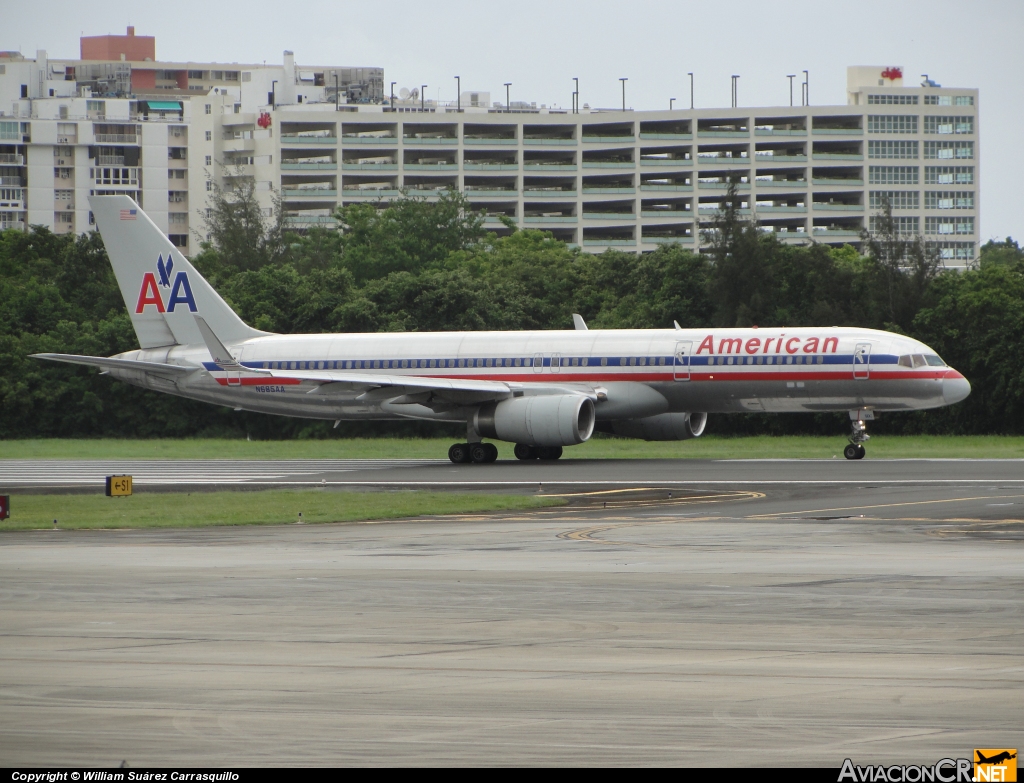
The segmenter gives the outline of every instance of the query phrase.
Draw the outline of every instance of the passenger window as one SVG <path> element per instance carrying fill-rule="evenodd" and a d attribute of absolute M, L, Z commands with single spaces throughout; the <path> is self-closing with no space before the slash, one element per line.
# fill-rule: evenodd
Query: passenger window
<path fill-rule="evenodd" d="M 728 365 L 733 365 L 734 361 L 734 357 L 729 356 L 727 360 Z"/>
<path fill-rule="evenodd" d="M 432 368 L 436 367 L 436 360 L 432 359 L 429 362 L 429 367 Z"/>
<path fill-rule="evenodd" d="M 636 364 L 636 358 L 632 356 L 629 360 L 629 365 L 631 366 L 635 366 Z"/>
<path fill-rule="evenodd" d="M 917 354 L 912 355 L 913 364 L 914 368 L 926 366 L 926 363 L 923 355 Z"/>
<path fill-rule="evenodd" d="M 533 359 L 531 358 L 526 358 L 524 361 L 524 366 L 532 367 L 533 365 Z"/>
<path fill-rule="evenodd" d="M 607 357 L 602 357 L 601 360 L 601 366 L 607 366 L 608 362 L 608 361 Z"/>
<path fill-rule="evenodd" d="M 946 366 L 943 360 L 939 356 L 935 355 L 925 355 L 925 358 L 929 366 L 936 366 L 941 367 Z"/>
<path fill-rule="evenodd" d="M 589 362 L 589 358 L 588 357 L 584 357 L 581 362 L 583 366 L 588 366 Z"/>
<path fill-rule="evenodd" d="M 787 356 L 786 359 L 786 364 L 792 364 L 793 362 L 793 357 L 791 356 Z"/>
<path fill-rule="evenodd" d="M 759 356 L 757 357 L 756 358 L 756 364 L 760 365 L 761 364 L 763 363 L 763 357 Z"/>
<path fill-rule="evenodd" d="M 823 364 L 823 361 L 824 357 L 822 356 L 818 356 L 817 359 L 817 364 Z"/>
<path fill-rule="evenodd" d="M 639 360 L 639 365 L 641 366 L 645 366 L 646 364 L 646 357 L 640 357 Z"/>
<path fill-rule="evenodd" d="M 571 365 L 573 366 L 577 366 L 579 365 L 579 361 L 578 357 L 573 357 L 571 361 Z"/>

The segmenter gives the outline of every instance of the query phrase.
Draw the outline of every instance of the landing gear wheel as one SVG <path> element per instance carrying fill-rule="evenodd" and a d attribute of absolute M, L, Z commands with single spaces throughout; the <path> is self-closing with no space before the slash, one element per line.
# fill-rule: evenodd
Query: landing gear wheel
<path fill-rule="evenodd" d="M 849 460 L 854 460 L 859 459 L 863 456 L 861 452 L 862 447 L 857 444 L 849 443 L 844 449 L 844 457 Z"/>
<path fill-rule="evenodd" d="M 526 444 L 516 444 L 514 451 L 515 457 L 519 460 L 528 460 L 537 459 L 537 450 L 533 447 Z"/>
<path fill-rule="evenodd" d="M 857 449 L 858 451 L 856 459 L 862 459 L 866 455 L 866 451 L 865 447 L 861 444 L 857 444 Z"/>
<path fill-rule="evenodd" d="M 469 444 L 469 450 L 471 461 L 476 464 L 484 464 L 495 461 L 496 456 L 496 448 L 491 444 L 477 443 Z M 492 448 L 494 451 L 494 455 L 492 458 Z"/>
<path fill-rule="evenodd" d="M 470 449 L 469 444 L 463 443 L 456 443 L 449 448 L 448 455 L 451 462 L 458 464 L 463 463 L 467 463 L 471 461 Z"/>
<path fill-rule="evenodd" d="M 498 457 L 498 450 L 496 446 L 492 443 L 487 443 L 483 444 L 486 450 L 487 448 L 488 456 L 486 462 L 488 463 L 492 463 L 496 461 Z"/>
<path fill-rule="evenodd" d="M 536 448 L 537 457 L 542 460 L 557 460 L 562 456 L 563 450 L 561 446 L 542 446 Z"/>

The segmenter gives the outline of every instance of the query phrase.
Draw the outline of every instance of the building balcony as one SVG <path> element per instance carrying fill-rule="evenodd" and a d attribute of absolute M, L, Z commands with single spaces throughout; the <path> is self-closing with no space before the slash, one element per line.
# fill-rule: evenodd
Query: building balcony
<path fill-rule="evenodd" d="M 641 210 L 640 217 L 647 218 L 664 218 L 673 217 L 692 218 L 693 214 L 692 211 L 670 210 Z"/>
<path fill-rule="evenodd" d="M 585 143 L 614 143 L 618 144 L 625 143 L 635 143 L 635 137 L 631 135 L 629 136 L 590 136 L 584 135 L 581 140 Z"/>
<path fill-rule="evenodd" d="M 139 140 L 137 134 L 120 134 L 98 133 L 94 137 L 94 142 L 99 143 L 128 144 L 133 145 L 138 144 Z"/>
<path fill-rule="evenodd" d="M 483 145 L 487 146 L 491 145 L 500 146 L 514 146 L 518 144 L 517 138 L 498 138 L 476 137 L 463 137 L 463 144 L 468 145 L 479 146 Z M 452 142 L 457 143 L 457 138 Z M 408 143 L 408 139 L 405 141 Z"/>
<path fill-rule="evenodd" d="M 544 189 L 533 187 L 523 189 L 524 196 L 550 198 L 548 197 L 559 198 L 577 198 L 577 190 Z M 473 195 L 479 194 L 475 191 Z"/>
<path fill-rule="evenodd" d="M 730 183 L 726 182 L 702 182 L 698 181 L 699 188 L 703 190 L 728 190 Z M 750 189 L 750 183 L 736 183 L 735 187 L 737 191 L 745 191 Z"/>
<path fill-rule="evenodd" d="M 19 166 L 24 165 L 24 156 L 18 154 L 0 153 L 0 165 L 14 165 Z"/>
<path fill-rule="evenodd" d="M 280 164 L 281 170 L 296 171 L 336 171 L 339 165 L 334 162 L 310 162 L 312 163 L 288 161 Z"/>
<path fill-rule="evenodd" d="M 254 152 L 255 148 L 255 140 L 250 138 L 248 139 L 227 139 L 222 142 L 222 150 L 225 152 Z"/>
<path fill-rule="evenodd" d="M 376 188 L 372 187 L 343 187 L 342 192 L 342 197 L 347 198 L 355 196 L 364 197 L 399 196 L 400 192 L 397 188 L 385 187 Z"/>
<path fill-rule="evenodd" d="M 752 160 L 748 157 L 739 157 L 717 156 L 698 155 L 697 161 L 701 165 L 735 165 L 740 164 L 749 165 Z"/>
<path fill-rule="evenodd" d="M 693 136 L 692 133 L 657 133 L 641 132 L 638 137 L 642 140 L 692 140 Z"/>
<path fill-rule="evenodd" d="M 683 167 L 692 167 L 693 163 L 692 159 L 655 158 L 651 159 L 640 158 L 640 165 L 643 167 L 678 168 Z"/>
<path fill-rule="evenodd" d="M 662 191 L 669 192 L 693 192 L 693 185 L 683 185 L 663 183 L 642 183 L 639 190 L 646 192 Z"/>
<path fill-rule="evenodd" d="M 813 236 L 837 239 L 859 239 L 861 230 L 853 228 L 835 228 L 813 227 Z"/>
<path fill-rule="evenodd" d="M 490 187 L 478 188 L 470 186 L 466 186 L 463 190 L 465 195 L 468 197 L 514 197 L 518 196 L 519 191 L 515 188 L 496 188 Z M 565 195 L 565 192 L 555 191 L 544 192 L 544 196 L 554 195 L 558 196 Z M 575 196 L 575 191 L 571 194 Z"/>
<path fill-rule="evenodd" d="M 341 138 L 342 146 L 355 145 L 383 145 L 388 146 L 397 144 L 397 138 L 394 136 L 382 136 L 354 135 L 344 134 Z"/>
<path fill-rule="evenodd" d="M 757 206 L 755 211 L 759 214 L 806 214 L 807 210 L 806 206 Z"/>
<path fill-rule="evenodd" d="M 841 178 L 828 178 L 814 177 L 811 184 L 826 186 L 841 186 L 862 187 L 864 183 L 863 179 Z"/>
<path fill-rule="evenodd" d="M 864 158 L 863 154 L 857 153 L 818 153 L 816 152 L 812 154 L 813 160 L 847 160 L 862 161 Z"/>
<path fill-rule="evenodd" d="M 634 220 L 637 216 L 631 213 L 611 212 L 584 212 L 582 216 L 586 220 L 608 220 L 615 221 Z"/>
<path fill-rule="evenodd" d="M 335 189 L 305 188 L 281 188 L 282 195 L 287 198 L 319 198 L 319 199 L 336 197 L 339 192 Z"/>
<path fill-rule="evenodd" d="M 342 163 L 342 169 L 346 171 L 361 171 L 371 173 L 382 171 L 398 171 L 398 163 Z"/>
<path fill-rule="evenodd" d="M 836 136 L 863 135 L 863 129 L 859 128 L 813 128 L 812 135 L 816 136 L 827 135 Z"/>
<path fill-rule="evenodd" d="M 290 145 L 315 146 L 336 146 L 338 142 L 337 136 L 324 135 L 320 136 L 308 135 L 297 135 L 293 136 L 287 135 L 281 135 L 280 138 L 282 146 Z"/>
<path fill-rule="evenodd" d="M 757 165 L 768 164 L 781 164 L 806 163 L 808 159 L 806 155 L 774 155 L 755 153 L 755 161 Z"/>
<path fill-rule="evenodd" d="M 583 243 L 584 246 L 607 246 L 611 247 L 618 246 L 634 246 L 637 244 L 636 239 L 630 238 L 584 238 Z"/>
<path fill-rule="evenodd" d="M 467 171 L 519 171 L 519 165 L 514 163 L 463 163 L 463 169 Z M 532 167 L 526 166 L 527 170 Z"/>
<path fill-rule="evenodd" d="M 21 177 L 13 176 L 0 176 L 0 186 L 23 187 L 23 180 Z"/>
<path fill-rule="evenodd" d="M 539 138 L 523 138 L 523 145 L 546 146 L 576 146 L 577 142 L 576 139 L 565 139 L 553 138 L 549 139 Z"/>
<path fill-rule="evenodd" d="M 716 130 L 712 131 L 698 130 L 698 138 L 749 138 L 749 131 L 743 130 L 732 131 L 728 130 Z"/>
<path fill-rule="evenodd" d="M 575 216 L 528 216 L 524 218 L 524 223 L 540 223 L 544 224 L 559 223 L 576 223 L 579 219 Z"/>
<path fill-rule="evenodd" d="M 862 204 L 850 204 L 822 202 L 814 202 L 813 205 L 814 212 L 827 211 L 832 211 L 863 212 L 866 207 Z"/>
<path fill-rule="evenodd" d="M 435 172 L 442 171 L 458 171 L 459 165 L 455 163 L 431 164 L 411 164 L 407 163 L 403 165 L 405 171 Z"/>
<path fill-rule="evenodd" d="M 634 194 L 636 189 L 633 187 L 612 187 L 590 186 L 584 186 L 581 191 L 585 194 Z"/>
<path fill-rule="evenodd" d="M 758 189 L 787 188 L 806 188 L 808 184 L 807 180 L 765 180 L 757 179 L 756 184 Z"/>
<path fill-rule="evenodd" d="M 807 137 L 807 130 L 774 129 L 770 128 L 755 128 L 754 132 L 756 136 L 774 136 L 778 137 L 785 136 L 794 136 L 798 137 L 802 136 Z"/>
<path fill-rule="evenodd" d="M 661 244 L 684 243 L 693 244 L 695 240 L 692 236 L 643 236 L 641 241 L 645 244 Z"/>
<path fill-rule="evenodd" d="M 631 169 L 635 168 L 635 162 L 631 161 L 585 161 L 581 164 L 583 168 L 621 169 Z"/>

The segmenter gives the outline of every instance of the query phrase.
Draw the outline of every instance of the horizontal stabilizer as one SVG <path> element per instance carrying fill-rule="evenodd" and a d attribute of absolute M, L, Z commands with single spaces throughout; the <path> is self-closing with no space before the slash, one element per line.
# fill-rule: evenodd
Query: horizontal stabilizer
<path fill-rule="evenodd" d="M 172 376 L 176 376 L 192 372 L 198 368 L 152 362 L 101 357 L 49 353 L 31 354 L 31 358 L 97 367 L 103 369 L 120 369 L 133 370 Z"/>
<path fill-rule="evenodd" d="M 219 339 L 204 319 L 200 316 L 194 315 L 195 322 L 214 362 L 222 368 L 239 368 L 240 366 L 230 352 Z"/>

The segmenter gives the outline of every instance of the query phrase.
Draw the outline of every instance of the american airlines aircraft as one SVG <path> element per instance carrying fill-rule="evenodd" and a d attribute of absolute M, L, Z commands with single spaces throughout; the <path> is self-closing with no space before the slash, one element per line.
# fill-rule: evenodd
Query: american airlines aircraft
<path fill-rule="evenodd" d="M 848 411 L 853 425 L 845 457 L 858 460 L 865 455 L 866 425 L 878 412 L 929 409 L 956 403 L 970 395 L 970 383 L 926 345 L 907 337 L 882 331 L 844 327 L 708 329 L 592 330 L 575 314 L 575 330 L 544 331 L 278 335 L 248 327 L 128 196 L 93 196 L 90 203 L 141 347 L 109 358 L 60 354 L 36 354 L 36 358 L 93 366 L 122 381 L 149 389 L 243 410 L 323 420 L 412 419 L 466 423 L 467 440 L 448 449 L 451 462 L 493 463 L 498 449 L 483 438 L 513 442 L 517 459 L 559 459 L 564 447 L 586 442 L 595 431 L 648 440 L 682 440 L 702 435 L 708 412 L 801 412 Z"/>

